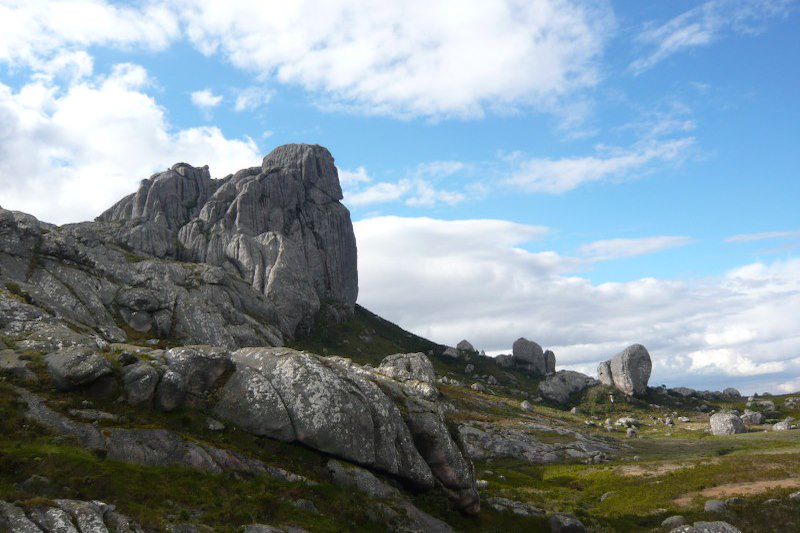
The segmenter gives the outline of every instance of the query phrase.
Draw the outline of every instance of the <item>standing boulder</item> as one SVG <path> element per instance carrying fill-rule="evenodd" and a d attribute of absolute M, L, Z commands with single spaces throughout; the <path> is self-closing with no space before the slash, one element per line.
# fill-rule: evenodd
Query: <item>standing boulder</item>
<path fill-rule="evenodd" d="M 535 342 L 522 338 L 518 338 L 513 344 L 512 348 L 514 363 L 518 366 L 522 367 L 532 374 L 542 376 L 547 375 L 547 364 L 544 353 L 540 345 Z"/>
<path fill-rule="evenodd" d="M 544 353 L 546 372 L 547 374 L 551 374 L 555 372 L 555 368 L 556 362 L 555 354 L 550 350 L 546 350 Z"/>
<path fill-rule="evenodd" d="M 566 404 L 572 395 L 576 394 L 595 384 L 596 380 L 576 371 L 562 370 L 549 375 L 539 386 L 539 392 L 542 397 L 553 402 L 560 404 Z"/>
<path fill-rule="evenodd" d="M 471 355 L 474 353 L 477 353 L 473 345 L 465 339 L 459 342 L 456 346 L 456 349 L 460 352 Z"/>
<path fill-rule="evenodd" d="M 712 434 L 718 436 L 738 434 L 746 432 L 742 419 L 737 414 L 722 412 L 724 413 L 716 413 L 710 417 L 710 428 Z"/>
<path fill-rule="evenodd" d="M 598 368 L 599 379 L 602 384 L 615 386 L 619 390 L 629 396 L 640 396 L 646 394 L 648 381 L 652 370 L 652 361 L 646 348 L 640 344 L 635 344 L 628 347 L 608 361 L 601 363 Z"/>

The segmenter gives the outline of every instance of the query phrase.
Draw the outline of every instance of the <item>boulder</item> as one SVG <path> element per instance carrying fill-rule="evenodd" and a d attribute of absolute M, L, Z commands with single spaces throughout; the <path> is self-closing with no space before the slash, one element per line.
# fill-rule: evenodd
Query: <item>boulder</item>
<path fill-rule="evenodd" d="M 674 515 L 664 519 L 661 523 L 661 527 L 670 530 L 682 526 L 686 524 L 686 520 L 683 516 L 679 515 Z"/>
<path fill-rule="evenodd" d="M 456 346 L 456 349 L 460 352 L 471 355 L 477 352 L 472 344 L 465 339 L 459 342 Z"/>
<path fill-rule="evenodd" d="M 724 521 L 715 521 L 711 522 L 705 521 L 698 521 L 691 525 L 680 526 L 671 530 L 670 533 L 741 533 L 741 530 Z"/>
<path fill-rule="evenodd" d="M 550 531 L 553 533 L 583 533 L 586 531 L 585 527 L 578 519 L 573 516 L 564 514 L 555 514 L 550 517 Z"/>
<path fill-rule="evenodd" d="M 494 358 L 497 365 L 503 368 L 511 368 L 514 364 L 514 360 L 513 355 L 507 354 L 500 354 Z"/>
<path fill-rule="evenodd" d="M 639 344 L 635 344 L 628 347 L 608 361 L 601 363 L 598 369 L 599 378 L 602 383 L 608 385 L 612 384 L 619 390 L 629 396 L 640 396 L 645 394 L 652 367 L 651 357 L 645 347 Z"/>
<path fill-rule="evenodd" d="M 422 353 L 410 353 L 408 354 L 396 354 L 385 357 L 377 367 L 376 372 L 403 383 L 417 393 L 429 399 L 434 399 L 439 395 L 436 386 L 436 375 L 432 363 L 429 358 Z"/>
<path fill-rule="evenodd" d="M 728 398 L 733 399 L 737 399 L 741 398 L 741 394 L 739 390 L 735 388 L 729 387 L 731 388 L 727 388 L 722 391 L 722 395 Z"/>
<path fill-rule="evenodd" d="M 555 372 L 556 360 L 554 352 L 550 350 L 546 350 L 544 353 L 546 371 L 547 375 Z"/>
<path fill-rule="evenodd" d="M 519 338 L 513 343 L 512 350 L 514 363 L 526 369 L 532 374 L 543 376 L 547 375 L 547 363 L 545 359 L 544 353 L 540 345 L 524 338 Z"/>
<path fill-rule="evenodd" d="M 581 392 L 590 386 L 596 384 L 596 380 L 576 371 L 562 370 L 547 376 L 545 380 L 539 384 L 539 394 L 544 398 L 550 401 L 561 404 L 566 404 L 574 394 Z"/>
<path fill-rule="evenodd" d="M 122 372 L 123 382 L 123 387 L 127 401 L 132 405 L 145 405 L 150 404 L 154 396 L 160 376 L 158 371 L 151 365 L 147 363 L 137 363 L 124 367 Z"/>
<path fill-rule="evenodd" d="M 45 357 L 47 368 L 56 387 L 61 390 L 69 390 L 73 388 L 89 384 L 104 376 L 110 375 L 112 370 L 110 365 L 103 355 L 88 347 L 77 346 L 77 347 L 64 348 Z"/>
<path fill-rule="evenodd" d="M 784 431 L 788 430 L 793 429 L 794 425 L 795 419 L 791 417 L 784 418 L 784 420 L 773 425 L 773 431 Z"/>
<path fill-rule="evenodd" d="M 723 412 L 713 414 L 710 418 L 710 425 L 711 433 L 718 436 L 738 434 L 746 432 L 743 420 L 737 415 L 732 413 Z"/>
<path fill-rule="evenodd" d="M 747 409 L 746 408 L 744 412 L 740 417 L 745 425 L 751 426 L 754 425 L 759 425 L 763 423 L 764 417 L 762 413 L 754 411 Z"/>
<path fill-rule="evenodd" d="M 182 406 L 186 395 L 186 387 L 184 379 L 182 375 L 175 371 L 168 370 L 163 375 L 157 387 L 155 399 L 156 407 L 161 410 L 167 412 L 171 412 Z"/>
<path fill-rule="evenodd" d="M 167 351 L 165 355 L 168 368 L 182 376 L 186 394 L 186 401 L 193 405 L 199 405 L 202 400 L 218 383 L 227 372 L 232 371 L 234 366 L 230 354 L 227 350 L 215 347 L 198 345 L 175 348 Z"/>

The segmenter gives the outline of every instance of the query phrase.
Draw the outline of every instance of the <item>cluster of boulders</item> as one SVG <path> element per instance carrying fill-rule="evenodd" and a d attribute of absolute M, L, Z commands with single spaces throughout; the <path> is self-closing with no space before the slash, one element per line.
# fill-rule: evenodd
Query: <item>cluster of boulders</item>
<path fill-rule="evenodd" d="M 555 372 L 556 359 L 554 353 L 549 350 L 543 350 L 541 346 L 535 342 L 521 337 L 514 342 L 512 348 L 512 354 L 504 354 L 498 355 L 495 359 L 498 365 L 507 368 L 516 368 L 524 371 L 532 375 L 544 377 Z"/>

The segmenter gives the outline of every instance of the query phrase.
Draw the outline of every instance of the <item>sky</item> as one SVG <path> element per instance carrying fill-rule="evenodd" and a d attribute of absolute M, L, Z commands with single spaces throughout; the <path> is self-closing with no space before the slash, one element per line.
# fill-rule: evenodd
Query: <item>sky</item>
<path fill-rule="evenodd" d="M 652 2 L 605 0 L 360 0 L 112 2 L 103 0 L 0 0 L 0 205 L 58 224 L 92 219 L 150 175 L 179 161 L 208 166 L 215 178 L 255 164 L 274 147 L 290 142 L 321 143 L 334 154 L 359 245 L 360 304 L 408 329 L 442 343 L 454 344 L 464 337 L 489 354 L 506 353 L 520 335 L 556 351 L 557 366 L 596 374 L 596 365 L 635 341 L 647 346 L 655 363 L 651 383 L 711 390 L 734 386 L 746 393 L 800 391 L 800 2 L 796 0 L 725 0 Z"/>

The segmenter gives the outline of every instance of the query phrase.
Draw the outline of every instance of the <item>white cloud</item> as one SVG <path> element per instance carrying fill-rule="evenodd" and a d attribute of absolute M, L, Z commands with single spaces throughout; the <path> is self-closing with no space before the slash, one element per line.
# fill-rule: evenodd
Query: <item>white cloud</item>
<path fill-rule="evenodd" d="M 216 107 L 222 102 L 223 96 L 214 94 L 210 89 L 203 89 L 191 93 L 191 100 L 194 105 L 201 109 L 206 110 Z"/>
<path fill-rule="evenodd" d="M 762 32 L 768 19 L 785 16 L 798 5 L 795 0 L 710 0 L 679 15 L 660 25 L 649 24 L 638 36 L 638 41 L 645 46 L 653 49 L 648 54 L 630 63 L 629 70 L 637 75 L 672 55 L 693 48 L 708 45 L 730 33 L 747 34 L 756 34 Z"/>
<path fill-rule="evenodd" d="M 787 373 L 800 370 L 800 336 L 797 332 L 796 317 L 800 315 L 800 259 L 748 265 L 716 278 L 685 282 L 645 278 L 622 283 L 594 284 L 577 274 L 587 263 L 551 252 L 532 252 L 522 248 L 546 233 L 545 229 L 496 220 L 447 221 L 424 218 L 381 217 L 363 220 L 355 224 L 359 248 L 360 304 L 412 330 L 438 341 L 452 344 L 465 336 L 486 352 L 507 351 L 515 338 L 524 335 L 556 350 L 559 368 L 574 368 L 594 374 L 597 363 L 633 342 L 644 342 L 654 358 L 653 382 L 707 388 L 741 387 L 745 391 L 773 389 L 787 382 Z"/>
<path fill-rule="evenodd" d="M 278 81 L 300 86 L 320 95 L 323 105 L 391 116 L 476 117 L 490 111 L 507 111 L 520 108 L 555 109 L 557 100 L 597 83 L 599 76 L 597 63 L 615 23 L 606 3 L 565 0 L 535 0 L 530 2 L 466 0 L 384 2 L 380 0 L 299 1 L 295 2 L 231 0 L 223 5 L 213 1 L 184 0 L 179 7 L 190 40 L 205 54 L 222 54 L 235 66 Z"/>
<path fill-rule="evenodd" d="M 467 195 L 462 192 L 447 190 L 434 186 L 432 180 L 448 177 L 466 168 L 465 164 L 455 161 L 438 161 L 420 164 L 410 173 L 412 177 L 391 181 L 375 182 L 363 166 L 353 170 L 339 169 L 339 176 L 344 195 L 344 201 L 347 205 L 358 207 L 395 202 L 402 202 L 409 207 L 430 207 L 441 204 L 448 205 L 455 205 L 466 199 Z"/>
<path fill-rule="evenodd" d="M 238 91 L 235 102 L 234 109 L 236 112 L 251 111 L 268 104 L 272 97 L 273 92 L 265 88 L 252 86 Z"/>
<path fill-rule="evenodd" d="M 539 158 L 527 159 L 516 153 L 508 159 L 518 166 L 506 183 L 529 192 L 557 194 L 565 193 L 587 183 L 628 178 L 634 171 L 638 174 L 645 172 L 652 163 L 668 163 L 681 161 L 695 142 L 691 137 L 667 140 L 650 140 L 641 142 L 628 149 L 605 149 L 597 155 L 561 159 Z"/>
<path fill-rule="evenodd" d="M 630 239 L 610 239 L 597 241 L 581 246 L 578 252 L 594 261 L 606 261 L 614 259 L 633 257 L 654 253 L 691 244 L 694 240 L 690 237 L 678 236 L 657 236 L 653 237 Z"/>
<path fill-rule="evenodd" d="M 800 238 L 800 230 L 794 231 L 778 231 L 744 234 L 740 234 L 729 237 L 725 239 L 725 242 L 730 243 L 741 243 L 756 242 L 768 240 L 785 239 L 791 239 Z"/>
<path fill-rule="evenodd" d="M 17 66 L 40 66 L 54 55 L 95 46 L 109 46 L 121 48 L 137 48 L 154 51 L 166 48 L 179 34 L 178 18 L 170 7 L 152 2 L 144 2 L 134 6 L 122 6 L 99 0 L 5 0 L 0 6 L 0 61 Z"/>
<path fill-rule="evenodd" d="M 166 120 L 164 109 L 144 89 L 151 83 L 146 70 L 139 65 L 122 64 L 114 66 L 108 76 L 85 77 L 66 85 L 53 84 L 41 79 L 33 80 L 16 91 L 0 82 L 0 121 L 4 126 L 0 132 L 0 194 L 4 207 L 29 212 L 45 220 L 59 223 L 91 219 L 124 195 L 134 191 L 140 180 L 179 161 L 200 165 L 209 164 L 213 175 L 219 176 L 259 162 L 259 148 L 251 138 L 227 139 L 217 127 L 173 129 Z"/>

